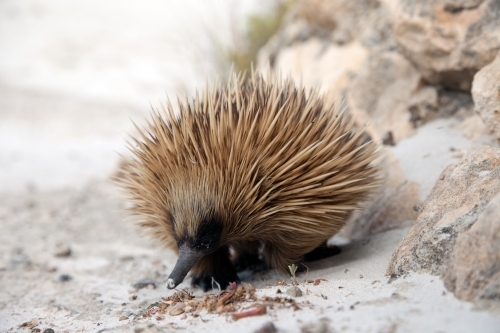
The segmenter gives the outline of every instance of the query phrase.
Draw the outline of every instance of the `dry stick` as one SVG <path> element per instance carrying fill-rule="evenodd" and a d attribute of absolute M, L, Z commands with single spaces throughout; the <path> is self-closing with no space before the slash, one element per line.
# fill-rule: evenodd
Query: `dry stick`
<path fill-rule="evenodd" d="M 235 294 L 231 293 L 227 292 L 229 293 L 226 293 L 222 296 L 220 298 L 217 303 L 217 307 L 222 306 L 224 306 L 226 302 L 227 301 Z"/>
<path fill-rule="evenodd" d="M 262 315 L 266 314 L 267 312 L 266 306 L 262 305 L 247 311 L 232 314 L 232 318 L 235 320 L 236 320 L 247 317 Z"/>

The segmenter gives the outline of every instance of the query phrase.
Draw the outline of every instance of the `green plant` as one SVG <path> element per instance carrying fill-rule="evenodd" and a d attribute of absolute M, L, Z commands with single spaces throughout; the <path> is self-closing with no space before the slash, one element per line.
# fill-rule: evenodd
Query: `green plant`
<path fill-rule="evenodd" d="M 292 284 L 294 285 L 298 285 L 298 282 L 296 278 L 296 272 L 298 268 L 299 267 L 294 264 L 290 265 L 289 264 L 288 268 L 292 277 Z"/>

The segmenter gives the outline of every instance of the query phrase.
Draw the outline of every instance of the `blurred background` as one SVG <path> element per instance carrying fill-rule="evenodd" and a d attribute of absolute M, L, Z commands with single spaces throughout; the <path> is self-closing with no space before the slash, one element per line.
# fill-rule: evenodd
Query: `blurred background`
<path fill-rule="evenodd" d="M 29 191 L 82 186 L 92 179 L 108 178 L 118 160 L 117 152 L 124 152 L 126 132 L 133 130 L 131 119 L 141 124 L 151 107 L 159 107 L 170 97 L 190 95 L 216 78 L 223 80 L 233 64 L 238 69 L 248 69 L 258 50 L 276 30 L 285 11 L 285 4 L 276 0 L 263 2 L 254 0 L 236 1 L 171 1 L 148 0 L 144 2 L 130 1 L 71 1 L 1 0 L 0 8 L 0 192 Z"/>

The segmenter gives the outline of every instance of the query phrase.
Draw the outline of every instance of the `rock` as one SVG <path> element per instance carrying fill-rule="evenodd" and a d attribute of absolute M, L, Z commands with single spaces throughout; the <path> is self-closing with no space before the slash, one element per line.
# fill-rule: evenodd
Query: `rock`
<path fill-rule="evenodd" d="M 30 321 L 25 322 L 20 325 L 19 324 L 19 328 L 33 328 L 39 325 L 39 323 L 37 319 L 33 319 Z"/>
<path fill-rule="evenodd" d="M 440 86 L 431 85 L 427 85 L 420 88 L 413 94 L 408 102 L 408 110 L 410 114 L 410 120 L 414 127 L 418 127 L 435 119 L 441 117 L 450 117 L 456 115 L 459 119 L 473 114 L 473 103 L 471 95 L 469 93 L 457 91 L 452 91 L 444 89 Z"/>
<path fill-rule="evenodd" d="M 287 296 L 288 295 L 294 297 L 298 297 L 302 296 L 302 292 L 300 288 L 296 286 L 294 286 L 290 288 L 286 291 Z"/>
<path fill-rule="evenodd" d="M 481 4 L 484 0 L 445 0 L 444 3 L 444 8 L 445 10 L 453 12 L 462 10 L 475 8 Z"/>
<path fill-rule="evenodd" d="M 347 100 L 351 111 L 356 117 L 359 124 L 371 123 L 367 130 L 375 140 L 380 141 L 387 131 L 392 131 L 394 142 L 398 142 L 403 138 L 410 136 L 414 132 L 408 111 L 408 103 L 414 91 L 419 87 L 421 76 L 410 62 L 397 52 L 392 51 L 370 53 L 365 62 L 352 80 L 348 87 Z"/>
<path fill-rule="evenodd" d="M 144 278 L 132 284 L 132 287 L 138 290 L 144 288 L 151 286 L 153 287 L 151 288 L 156 288 L 156 286 L 155 281 L 149 278 Z"/>
<path fill-rule="evenodd" d="M 298 2 L 293 14 L 277 35 L 259 53 L 258 69 L 262 71 L 269 65 L 308 87 L 319 87 L 329 101 L 335 101 L 339 96 L 345 98 L 347 106 L 360 126 L 371 123 L 367 130 L 373 139 L 396 145 L 401 139 L 414 135 L 414 128 L 438 117 L 450 116 L 463 109 L 472 110 L 471 94 L 450 91 L 439 85 L 425 85 L 422 75 L 414 64 L 398 51 L 393 36 L 391 5 L 387 2 L 362 1 L 358 2 L 341 1 L 333 2 L 316 0 L 312 2 Z M 392 133 L 392 140 L 387 140 L 386 133 Z M 317 16 L 325 18 L 316 20 Z M 337 36 L 347 36 L 344 39 Z"/>
<path fill-rule="evenodd" d="M 399 164 L 393 153 L 387 150 L 382 158 L 378 163 L 381 170 L 382 182 L 378 193 L 374 194 L 373 199 L 363 204 L 362 209 L 354 212 L 346 225 L 338 235 L 343 239 L 360 239 L 373 232 L 378 232 L 392 228 L 399 227 L 405 222 L 415 220 L 419 214 L 412 208 L 420 202 L 419 193 L 419 185 L 415 182 L 409 181 L 404 177 Z"/>
<path fill-rule="evenodd" d="M 71 254 L 71 249 L 68 245 L 64 244 L 59 244 L 56 249 L 54 253 L 54 256 L 59 257 L 69 257 Z"/>
<path fill-rule="evenodd" d="M 317 321 L 308 323 L 301 327 L 301 333 L 332 333 L 335 331 L 330 328 L 330 320 L 327 318 L 322 318 L 318 320 Z"/>
<path fill-rule="evenodd" d="M 135 326 L 134 327 L 134 333 L 158 333 L 165 332 L 165 330 L 158 327 L 152 323 L 140 323 Z"/>
<path fill-rule="evenodd" d="M 320 87 L 322 93 L 328 91 L 330 97 L 340 94 L 347 88 L 350 78 L 355 72 L 359 71 L 367 56 L 366 50 L 359 42 L 353 42 L 343 46 L 339 46 L 331 43 L 327 43 L 315 37 L 299 44 L 284 48 L 275 56 L 274 67 L 298 82 L 301 81 L 308 88 Z M 259 70 L 266 71 L 267 62 L 260 62 Z"/>
<path fill-rule="evenodd" d="M 299 80 L 307 87 L 320 87 L 322 92 L 328 92 L 328 97 L 333 98 L 342 95 L 347 88 L 353 75 L 358 72 L 365 61 L 371 48 L 384 49 L 395 48 L 395 43 L 391 36 L 390 11 L 377 0 L 351 1 L 347 0 L 333 1 L 315 0 L 313 1 L 298 1 L 287 21 L 277 34 L 271 38 L 267 45 L 259 52 L 257 69 L 265 70 L 269 63 L 273 69 L 279 69 L 285 74 L 289 74 L 294 79 Z"/>
<path fill-rule="evenodd" d="M 404 275 L 410 271 L 427 272 L 437 275 L 446 271 L 458 236 L 472 227 L 485 209 L 490 200 L 500 192 L 500 149 L 489 147 L 479 147 L 457 164 L 448 166 L 442 173 L 429 196 L 420 209 L 420 215 L 394 253 L 387 271 L 387 275 L 396 276 Z"/>
<path fill-rule="evenodd" d="M 427 82 L 434 84 L 442 84 L 447 87 L 466 91 L 470 89 L 474 74 L 493 60 L 500 48 L 500 0 L 463 0 L 459 1 L 443 0 L 438 1 L 426 0 L 422 1 L 398 0 L 393 12 L 394 28 L 394 37 L 401 51 L 419 70 Z"/>
<path fill-rule="evenodd" d="M 63 274 L 59 276 L 59 281 L 62 282 L 67 282 L 72 280 L 73 279 L 72 276 L 71 276 L 67 274 Z"/>
<path fill-rule="evenodd" d="M 274 322 L 268 322 L 258 329 L 253 332 L 256 333 L 274 333 L 278 332 L 278 331 L 273 323 Z"/>
<path fill-rule="evenodd" d="M 473 143 L 477 145 L 486 145 L 496 147 L 498 143 L 495 138 L 490 135 L 490 130 L 479 115 L 475 114 L 463 120 L 459 127 L 461 132 Z"/>
<path fill-rule="evenodd" d="M 470 229 L 458 235 L 454 249 L 450 258 L 450 262 L 442 277 L 444 281 L 446 288 L 455 294 L 458 298 L 469 301 L 500 301 L 500 196 L 498 195 L 489 202 L 484 211 Z"/>
<path fill-rule="evenodd" d="M 482 69 L 474 76 L 472 87 L 472 93 L 475 105 L 475 111 L 480 115 L 484 122 L 494 134 L 499 141 L 500 139 L 500 60 L 500 51 L 493 62 Z"/>
<path fill-rule="evenodd" d="M 389 20 L 389 11 L 376 0 L 351 1 L 347 0 L 332 1 L 314 0 L 312 1 L 298 1 L 285 21 L 283 26 L 260 51 L 258 57 L 258 64 L 265 66 L 269 63 L 273 67 L 280 67 L 275 58 L 285 49 L 294 48 L 299 44 L 305 43 L 313 39 L 318 40 L 323 46 L 347 46 L 357 40 L 364 45 L 374 45 L 378 46 L 390 44 L 394 45 L 394 41 L 389 39 L 391 27 Z M 358 24 L 362 21 L 366 24 Z"/>

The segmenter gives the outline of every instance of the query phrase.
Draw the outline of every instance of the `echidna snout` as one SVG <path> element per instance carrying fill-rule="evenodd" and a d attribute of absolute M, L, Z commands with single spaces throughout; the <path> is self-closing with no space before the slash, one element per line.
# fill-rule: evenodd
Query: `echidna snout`
<path fill-rule="evenodd" d="M 185 244 L 184 244 L 179 247 L 179 257 L 172 272 L 170 274 L 167 281 L 167 288 L 172 289 L 182 282 L 186 276 L 199 259 L 205 255 L 202 251 L 198 251 L 192 248 Z"/>

